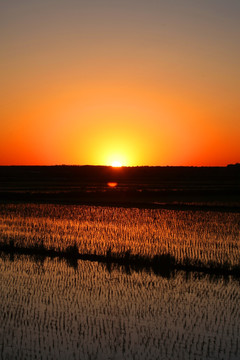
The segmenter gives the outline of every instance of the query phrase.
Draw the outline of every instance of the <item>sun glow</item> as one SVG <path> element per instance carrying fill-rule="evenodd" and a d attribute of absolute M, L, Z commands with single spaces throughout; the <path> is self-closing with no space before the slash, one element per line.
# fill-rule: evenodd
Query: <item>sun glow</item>
<path fill-rule="evenodd" d="M 113 167 L 122 167 L 122 163 L 118 161 L 113 161 L 111 165 Z"/>

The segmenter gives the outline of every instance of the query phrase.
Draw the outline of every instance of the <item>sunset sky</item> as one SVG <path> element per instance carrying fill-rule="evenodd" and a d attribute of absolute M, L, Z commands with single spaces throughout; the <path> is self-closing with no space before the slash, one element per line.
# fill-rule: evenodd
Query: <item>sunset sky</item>
<path fill-rule="evenodd" d="M 28 0 L 0 0 L 1 75 L 0 100 L 0 165 L 52 165 L 56 164 L 97 165 L 110 165 L 115 161 L 127 166 L 156 165 L 225 165 L 240 161 L 240 0 L 234 0 Z"/>

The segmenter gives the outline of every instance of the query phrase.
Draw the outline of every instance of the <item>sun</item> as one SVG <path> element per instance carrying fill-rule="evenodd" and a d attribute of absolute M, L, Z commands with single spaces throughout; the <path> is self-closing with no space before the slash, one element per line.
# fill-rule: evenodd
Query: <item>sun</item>
<path fill-rule="evenodd" d="M 122 167 L 122 163 L 118 161 L 113 161 L 111 165 L 113 167 Z"/>

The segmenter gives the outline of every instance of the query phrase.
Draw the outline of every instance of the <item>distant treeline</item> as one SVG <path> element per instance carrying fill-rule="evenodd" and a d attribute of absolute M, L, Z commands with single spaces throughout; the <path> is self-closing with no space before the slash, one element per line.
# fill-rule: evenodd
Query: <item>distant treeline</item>
<path fill-rule="evenodd" d="M 204 210 L 209 205 L 216 210 L 239 211 L 240 207 L 240 168 L 237 164 L 224 167 L 129 167 L 114 168 L 110 166 L 69 166 L 65 165 L 57 166 L 0 166 L 0 203 L 12 202 L 23 203 L 54 203 L 137 207 L 150 207 L 181 206 L 197 206 Z M 109 182 L 116 182 L 117 186 L 113 188 L 107 186 Z"/>
<path fill-rule="evenodd" d="M 169 166 L 163 167 L 150 167 L 146 166 L 138 167 L 128 167 L 114 168 L 110 166 L 71 166 L 67 165 L 47 166 L 0 166 L 0 184 L 6 181 L 17 182 L 29 181 L 60 182 L 97 182 L 115 181 L 122 182 L 138 182 L 136 183 L 150 182 L 159 183 L 163 181 L 171 181 L 178 182 L 183 181 L 190 182 L 207 182 L 212 181 L 218 183 L 230 182 L 237 183 L 240 179 L 240 164 L 231 164 L 226 167 L 173 167 Z"/>

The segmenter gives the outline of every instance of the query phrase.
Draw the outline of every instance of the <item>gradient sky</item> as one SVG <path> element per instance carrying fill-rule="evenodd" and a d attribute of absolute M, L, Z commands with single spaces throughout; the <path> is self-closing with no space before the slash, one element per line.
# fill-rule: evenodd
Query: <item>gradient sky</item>
<path fill-rule="evenodd" d="M 110 165 L 114 160 L 129 166 L 140 165 L 223 165 L 240 162 L 240 0 L 85 0 L 0 0 L 1 75 L 0 100 L 0 164 L 36 165 L 67 164 Z"/>

